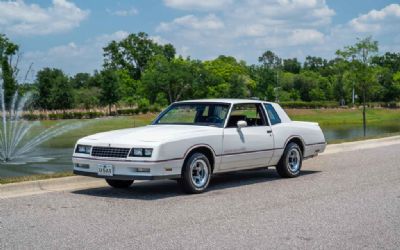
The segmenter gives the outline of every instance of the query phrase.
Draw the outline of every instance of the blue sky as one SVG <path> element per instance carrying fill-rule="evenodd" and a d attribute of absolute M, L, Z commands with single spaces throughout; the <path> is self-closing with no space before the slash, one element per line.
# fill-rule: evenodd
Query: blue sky
<path fill-rule="evenodd" d="M 172 43 L 181 55 L 204 60 L 212 59 L 221 54 L 231 55 L 255 64 L 259 55 L 266 50 L 272 50 L 282 57 L 298 57 L 301 61 L 308 55 L 313 55 L 332 58 L 336 49 L 356 42 L 356 38 L 372 35 L 374 39 L 379 41 L 381 52 L 387 51 L 400 52 L 400 6 L 398 1 L 374 0 L 239 0 L 162 0 L 132 1 L 90 0 L 81 1 L 67 0 L 31 0 L 0 1 L 0 33 L 4 33 L 19 45 L 22 53 L 21 72 L 25 72 L 29 64 L 33 62 L 33 70 L 28 78 L 33 79 L 36 72 L 44 67 L 52 67 L 61 68 L 70 75 L 80 72 L 91 72 L 95 69 L 100 69 L 102 62 L 102 49 L 109 41 L 123 39 L 127 34 L 144 31 L 159 43 Z"/>

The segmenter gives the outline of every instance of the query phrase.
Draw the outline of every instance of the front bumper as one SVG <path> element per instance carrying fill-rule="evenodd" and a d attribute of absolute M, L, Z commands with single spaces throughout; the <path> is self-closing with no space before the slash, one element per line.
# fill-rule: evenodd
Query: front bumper
<path fill-rule="evenodd" d="M 137 176 L 129 175 L 122 175 L 104 176 L 100 176 L 96 173 L 77 170 L 74 169 L 73 172 L 74 174 L 78 175 L 94 177 L 98 178 L 102 178 L 120 180 L 153 180 L 168 179 L 172 179 L 179 178 L 182 176 L 180 175 L 172 175 L 152 176 L 141 176 L 135 175 Z"/>
<path fill-rule="evenodd" d="M 183 159 L 174 159 L 163 161 L 139 161 L 119 160 L 77 157 L 73 157 L 72 161 L 74 165 L 73 174 L 102 178 L 124 180 L 144 180 L 167 179 L 178 178 L 180 177 L 183 163 Z M 99 164 L 106 165 L 113 165 L 113 176 L 108 176 L 98 175 Z M 148 170 L 143 173 L 143 169 Z M 138 171 L 140 168 L 142 171 Z M 78 167 L 83 166 L 85 167 Z"/>

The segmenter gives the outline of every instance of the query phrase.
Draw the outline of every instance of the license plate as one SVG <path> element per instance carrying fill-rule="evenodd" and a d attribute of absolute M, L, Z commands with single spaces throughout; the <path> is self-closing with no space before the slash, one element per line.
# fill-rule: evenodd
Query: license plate
<path fill-rule="evenodd" d="M 113 166 L 108 164 L 99 164 L 98 167 L 98 175 L 101 176 L 113 176 Z"/>

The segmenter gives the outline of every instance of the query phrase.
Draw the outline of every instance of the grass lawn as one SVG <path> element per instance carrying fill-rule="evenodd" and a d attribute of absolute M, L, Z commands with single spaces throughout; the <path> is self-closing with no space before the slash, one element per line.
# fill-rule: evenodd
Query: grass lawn
<path fill-rule="evenodd" d="M 288 113 L 292 120 L 306 121 L 310 121 L 317 122 L 321 125 L 334 125 L 353 124 L 355 125 L 362 124 L 362 109 L 289 109 L 285 111 Z M 388 123 L 400 123 L 400 109 L 367 109 L 366 116 L 367 120 L 367 124 Z"/>
<path fill-rule="evenodd" d="M 148 125 L 155 118 L 156 114 L 146 114 L 142 115 L 118 117 L 105 118 L 86 120 L 87 119 L 79 120 L 73 120 L 61 121 L 67 123 L 65 124 L 78 122 L 82 123 L 82 127 L 70 131 L 65 133 L 42 144 L 45 147 L 54 147 L 61 148 L 72 147 L 79 138 L 96 133 L 113 130 L 126 128 L 130 128 Z M 59 121 L 48 120 L 50 121 L 42 121 L 44 127 L 50 127 L 56 125 Z"/>
<path fill-rule="evenodd" d="M 0 184 L 7 184 L 20 182 L 29 181 L 41 180 L 55 178 L 59 178 L 64 177 L 73 176 L 72 170 L 68 172 L 65 172 L 49 174 L 37 174 L 33 175 L 25 176 L 12 177 L 0 178 Z"/>

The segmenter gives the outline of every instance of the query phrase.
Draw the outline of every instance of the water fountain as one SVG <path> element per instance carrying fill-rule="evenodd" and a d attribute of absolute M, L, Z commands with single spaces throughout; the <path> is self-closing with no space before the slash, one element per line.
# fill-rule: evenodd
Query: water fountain
<path fill-rule="evenodd" d="M 8 109 L 6 109 L 5 97 L 4 92 L 3 81 L 0 77 L 0 114 L 1 118 L 0 127 L 0 162 L 7 163 L 11 163 L 15 161 L 27 162 L 32 161 L 38 161 L 38 156 L 34 157 L 31 153 L 36 150 L 39 145 L 53 138 L 66 132 L 80 127 L 81 123 L 68 124 L 60 123 L 52 127 L 45 129 L 37 135 L 32 136 L 31 132 L 32 128 L 39 125 L 40 121 L 28 121 L 23 119 L 22 116 L 24 109 L 31 99 L 31 94 L 26 94 L 23 96 L 19 96 L 17 91 L 14 95 Z"/>

